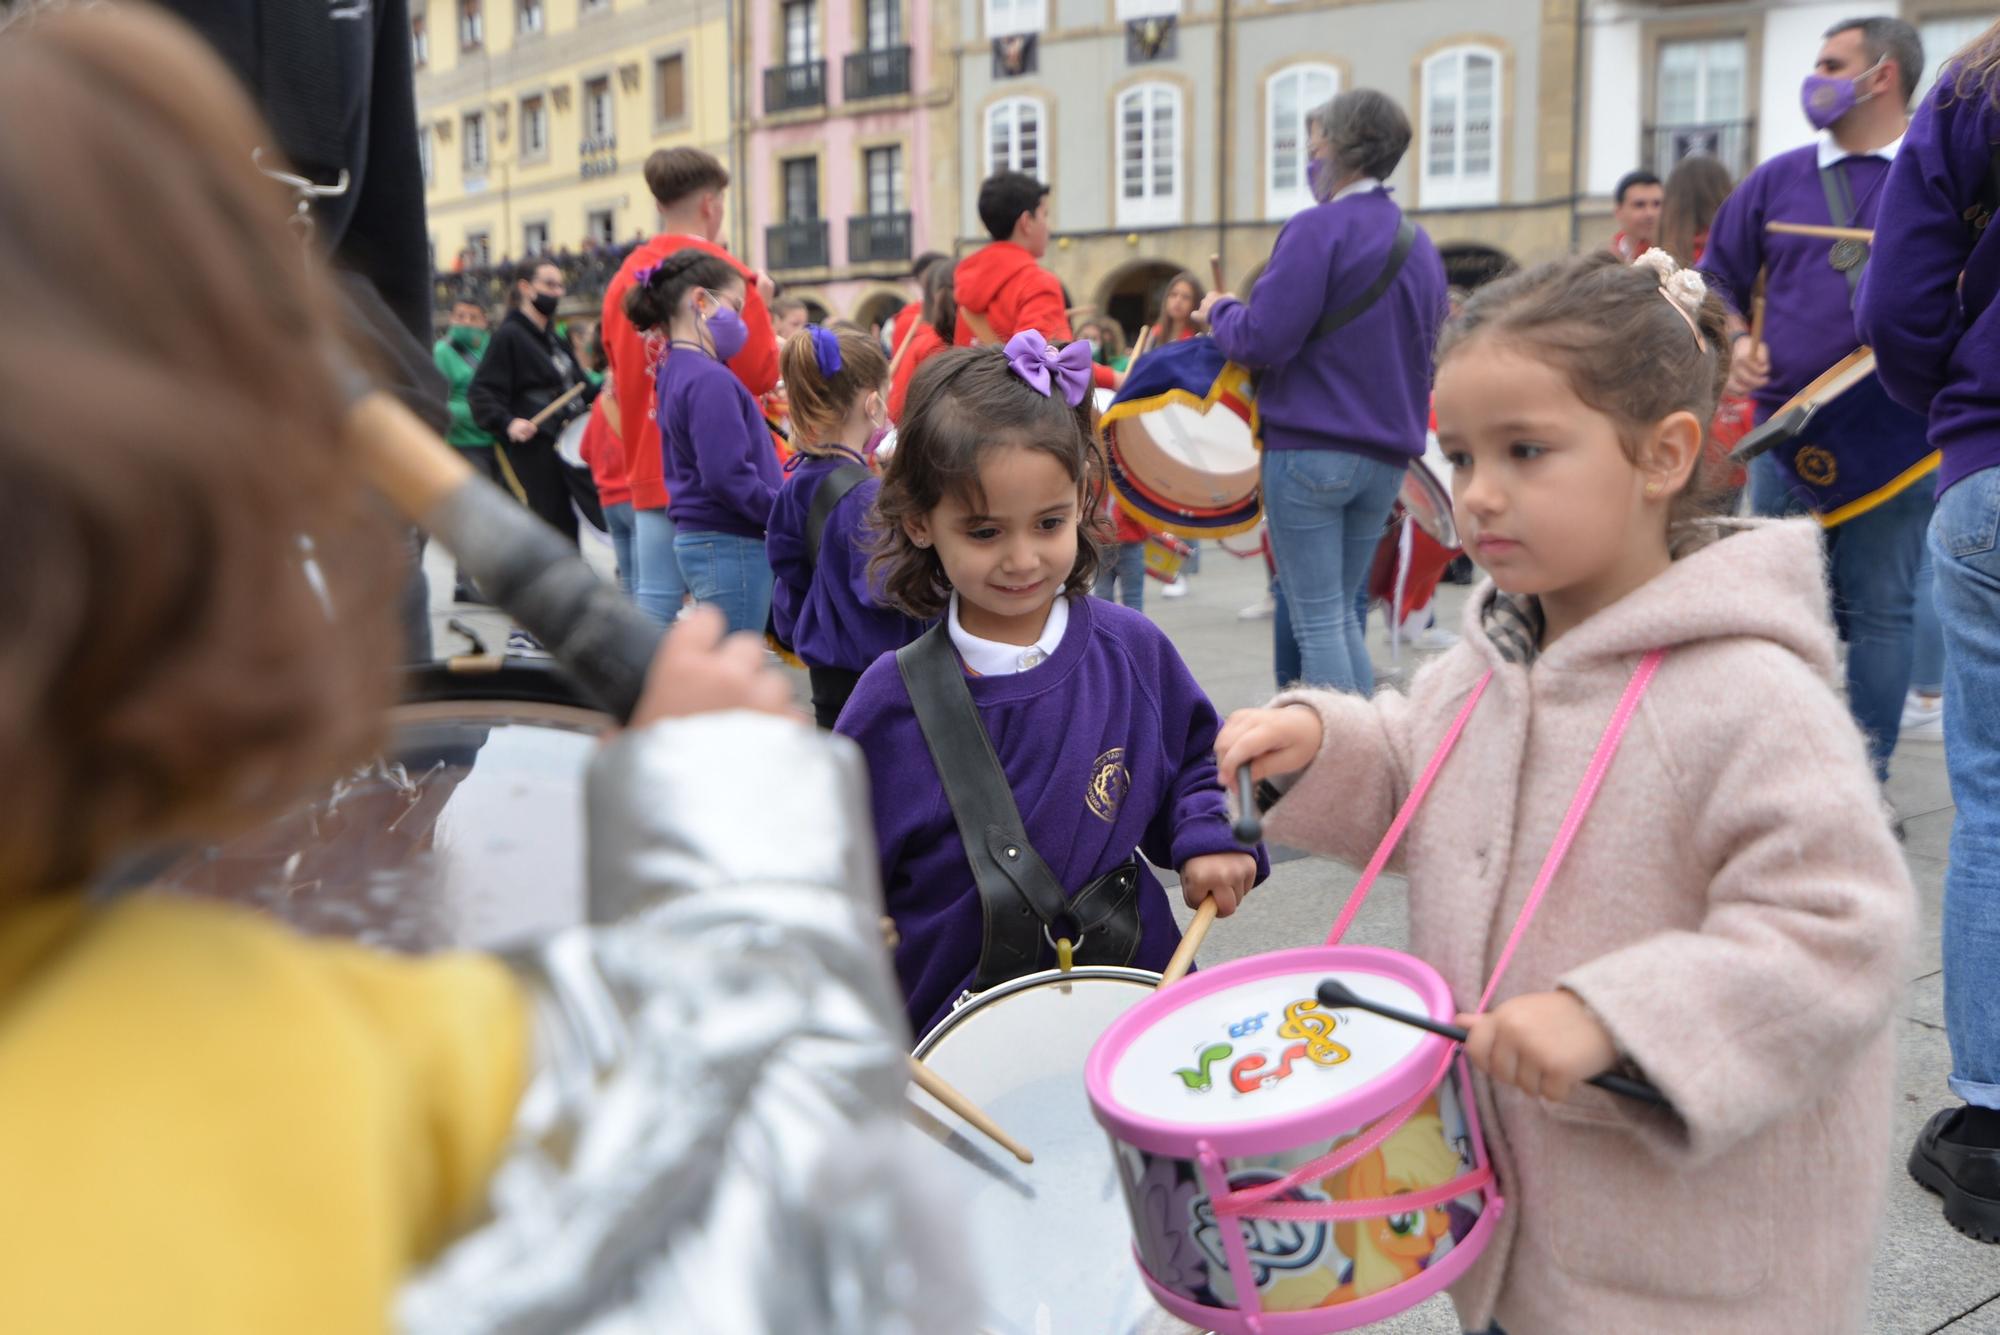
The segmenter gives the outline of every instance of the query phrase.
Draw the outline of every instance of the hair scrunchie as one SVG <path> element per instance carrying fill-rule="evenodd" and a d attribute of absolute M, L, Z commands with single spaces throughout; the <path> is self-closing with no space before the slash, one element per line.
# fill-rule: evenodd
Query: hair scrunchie
<path fill-rule="evenodd" d="M 806 330 L 812 342 L 817 366 L 822 377 L 830 379 L 844 369 L 838 334 L 822 325 L 810 325 Z"/>

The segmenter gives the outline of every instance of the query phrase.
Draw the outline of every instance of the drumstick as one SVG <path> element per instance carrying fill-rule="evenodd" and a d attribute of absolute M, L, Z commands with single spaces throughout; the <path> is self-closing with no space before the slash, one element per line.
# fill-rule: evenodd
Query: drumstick
<path fill-rule="evenodd" d="M 1870 242 L 1874 239 L 1874 231 L 1870 229 L 1774 221 L 1767 223 L 1767 232 L 1831 239 Z"/>
<path fill-rule="evenodd" d="M 1210 263 L 1213 291 L 1226 291 L 1226 285 L 1221 255 L 1219 253 L 1210 255 Z"/>
<path fill-rule="evenodd" d="M 889 366 L 889 377 L 893 380 L 899 366 L 906 354 L 919 327 L 925 322 L 920 318 L 913 321 L 896 348 Z"/>
<path fill-rule="evenodd" d="M 910 1056 L 908 1063 L 912 1078 L 918 1085 L 957 1115 L 1026 1165 L 1034 1162 L 1032 1154 L 998 1127 L 977 1105 L 916 1058 Z"/>
<path fill-rule="evenodd" d="M 1255 801 L 1255 785 L 1250 766 L 1247 762 L 1238 769 L 1238 788 L 1239 810 L 1232 831 L 1237 842 L 1246 846 L 1253 846 L 1261 842 L 1263 837 L 1260 814 Z"/>
<path fill-rule="evenodd" d="M 1133 349 L 1128 360 L 1128 367 L 1135 364 L 1148 348 L 1154 328 L 1150 325 L 1143 327 L 1141 333 L 1135 341 Z"/>
<path fill-rule="evenodd" d="M 1460 1027 L 1382 1004 L 1359 996 L 1338 979 L 1329 978 L 1317 987 L 1317 996 L 1320 1004 L 1328 1009 L 1357 1009 L 1436 1034 L 1461 1044 L 1467 1040 L 1468 1031 Z M 1670 1108 L 1671 1104 L 1657 1088 L 1649 1083 L 1609 1073 L 1590 1078 L 1587 1082 L 1608 1092 L 1663 1108 Z"/>
<path fill-rule="evenodd" d="M 400 512 L 451 550 L 465 572 L 490 600 L 541 641 L 584 691 L 622 722 L 635 710 L 662 629 L 589 568 L 571 543 L 481 475 L 398 400 L 379 390 L 353 363 L 337 358 L 334 370 L 347 399 L 346 442 L 363 477 Z"/>
<path fill-rule="evenodd" d="M 1218 908 L 1216 900 L 1212 896 L 1200 905 L 1180 943 L 1163 972 L 1157 988 L 1163 988 L 1181 979 L 1189 970 L 1196 954 L 1217 916 Z"/>
<path fill-rule="evenodd" d="M 538 428 L 555 413 L 587 388 L 587 382 L 579 382 L 529 419 L 530 424 Z"/>

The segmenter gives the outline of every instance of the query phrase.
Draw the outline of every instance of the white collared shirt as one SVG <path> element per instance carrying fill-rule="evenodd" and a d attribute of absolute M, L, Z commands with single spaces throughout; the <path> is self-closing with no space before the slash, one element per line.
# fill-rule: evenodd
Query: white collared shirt
<path fill-rule="evenodd" d="M 1384 188 L 1384 182 L 1379 178 L 1365 177 L 1356 180 L 1340 188 L 1329 199 L 1328 203 L 1352 195 Z"/>
<path fill-rule="evenodd" d="M 1026 646 L 1002 643 L 974 636 L 965 630 L 960 621 L 959 594 L 954 590 L 950 596 L 947 617 L 948 635 L 967 667 L 980 677 L 1010 675 L 1034 669 L 1053 655 L 1062 642 L 1070 615 L 1067 595 L 1059 596 L 1053 602 L 1041 634 L 1034 644 Z"/>
<path fill-rule="evenodd" d="M 1890 143 L 1862 153 L 1851 153 L 1839 146 L 1830 130 L 1822 130 L 1817 141 L 1817 166 L 1824 169 L 1850 157 L 1879 157 L 1890 162 L 1895 159 L 1904 141 L 1905 135 L 1900 135 Z"/>

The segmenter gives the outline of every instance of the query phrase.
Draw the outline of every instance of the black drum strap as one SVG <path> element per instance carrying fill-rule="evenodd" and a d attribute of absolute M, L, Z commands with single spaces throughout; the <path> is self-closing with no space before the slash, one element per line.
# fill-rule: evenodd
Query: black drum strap
<path fill-rule="evenodd" d="M 1079 963 L 1127 964 L 1136 952 L 1140 935 L 1137 864 L 1130 860 L 1084 888 L 1072 901 L 1029 842 L 1009 784 L 968 689 L 943 621 L 897 653 L 897 664 L 957 825 L 981 900 L 984 924 L 981 955 L 973 990 L 981 991 L 1039 968 L 1044 928 L 1052 936 L 1074 936 Z"/>
<path fill-rule="evenodd" d="M 1351 323 L 1369 310 L 1388 290 L 1398 277 L 1413 247 L 1417 232 L 1416 225 L 1405 215 L 1401 220 L 1383 269 L 1369 287 L 1351 301 L 1324 316 L 1306 338 L 1308 343 L 1323 337 Z"/>
<path fill-rule="evenodd" d="M 862 464 L 846 463 L 832 471 L 821 483 L 809 507 L 806 534 L 807 559 L 809 567 L 816 569 L 822 540 L 834 509 L 852 490 L 870 477 L 870 470 Z"/>

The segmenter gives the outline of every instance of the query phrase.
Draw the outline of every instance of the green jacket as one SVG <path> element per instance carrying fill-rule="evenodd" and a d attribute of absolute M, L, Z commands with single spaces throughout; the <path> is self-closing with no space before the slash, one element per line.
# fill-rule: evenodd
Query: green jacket
<path fill-rule="evenodd" d="M 448 338 L 438 340 L 434 347 L 434 362 L 449 384 L 450 423 L 446 436 L 448 444 L 460 447 L 492 446 L 496 440 L 474 422 L 469 408 L 467 396 L 477 363 L 460 352 Z"/>

